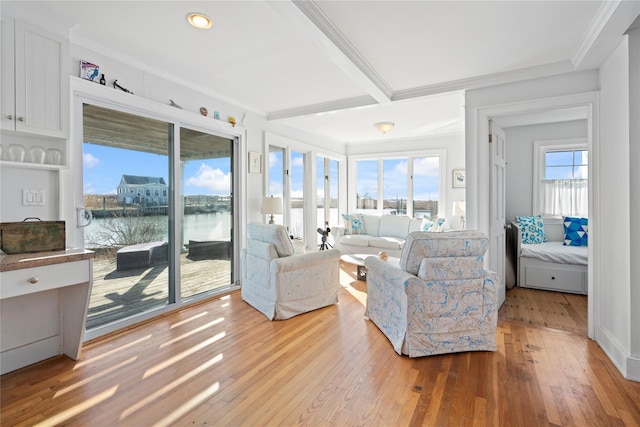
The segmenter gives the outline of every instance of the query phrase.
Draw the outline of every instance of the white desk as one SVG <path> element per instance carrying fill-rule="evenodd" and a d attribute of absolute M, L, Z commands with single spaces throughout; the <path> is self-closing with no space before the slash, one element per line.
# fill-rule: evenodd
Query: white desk
<path fill-rule="evenodd" d="M 67 250 L 53 252 L 13 255 L 3 255 L 0 260 L 0 318 L 1 322 L 0 345 L 0 373 L 3 374 L 63 353 L 75 360 L 79 357 L 84 336 L 87 312 L 92 284 L 93 252 L 84 250 Z"/>

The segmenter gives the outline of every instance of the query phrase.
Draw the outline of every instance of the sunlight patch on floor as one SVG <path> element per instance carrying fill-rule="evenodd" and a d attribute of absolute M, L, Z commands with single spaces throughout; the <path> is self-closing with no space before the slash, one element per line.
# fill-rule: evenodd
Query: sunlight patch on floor
<path fill-rule="evenodd" d="M 183 339 L 198 333 L 208 328 L 223 322 L 225 320 L 224 317 L 221 317 L 197 328 L 192 329 L 186 333 L 176 337 L 170 340 L 163 343 L 159 348 L 162 348 L 175 343 Z"/>
<path fill-rule="evenodd" d="M 121 413 L 120 420 L 122 420 L 157 399 L 165 395 L 182 384 L 192 379 L 222 360 L 224 355 L 218 353 L 218 355 L 184 375 L 176 379 L 143 399 L 140 400 Z"/>
<path fill-rule="evenodd" d="M 150 339 L 153 335 L 147 335 L 143 337 L 123 345 L 117 347 L 112 350 L 105 352 L 93 357 L 91 357 L 86 360 L 77 363 L 74 367 L 74 369 L 77 369 L 91 363 L 93 363 L 101 359 L 107 358 L 116 353 L 120 352 L 124 349 L 130 347 L 134 347 L 138 345 L 144 341 Z"/>
<path fill-rule="evenodd" d="M 65 421 L 97 405 L 113 396 L 118 388 L 118 386 L 115 386 L 93 397 L 86 399 L 82 403 L 72 407 L 57 414 L 50 418 L 35 425 L 35 427 L 46 427 L 60 425 Z"/>

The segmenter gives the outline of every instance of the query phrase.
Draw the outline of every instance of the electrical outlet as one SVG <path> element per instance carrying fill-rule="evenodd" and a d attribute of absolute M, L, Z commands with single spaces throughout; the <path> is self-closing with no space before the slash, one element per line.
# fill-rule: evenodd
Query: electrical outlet
<path fill-rule="evenodd" d="M 45 191 L 40 189 L 23 189 L 23 201 L 22 206 L 45 206 Z"/>

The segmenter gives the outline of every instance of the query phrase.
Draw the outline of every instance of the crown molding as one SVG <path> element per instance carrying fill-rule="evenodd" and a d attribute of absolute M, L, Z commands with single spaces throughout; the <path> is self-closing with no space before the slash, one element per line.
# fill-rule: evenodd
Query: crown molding
<path fill-rule="evenodd" d="M 88 49 L 130 66 L 178 85 L 195 91 L 240 108 L 263 116 L 267 116 L 266 112 L 259 110 L 213 91 L 208 90 L 176 76 L 153 67 L 146 63 L 136 58 L 125 55 L 103 45 L 71 33 L 70 36 L 70 42 L 74 45 Z"/>

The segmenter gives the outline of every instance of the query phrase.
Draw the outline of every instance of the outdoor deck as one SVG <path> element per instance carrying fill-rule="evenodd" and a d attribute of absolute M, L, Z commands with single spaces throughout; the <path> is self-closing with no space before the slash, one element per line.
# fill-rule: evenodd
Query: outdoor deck
<path fill-rule="evenodd" d="M 94 262 L 94 282 L 88 311 L 87 324 L 88 329 L 141 313 L 150 309 L 167 305 L 168 297 L 168 264 L 164 262 L 145 268 L 136 268 L 122 271 L 118 271 L 115 257 L 98 256 Z M 231 262 L 227 259 L 189 259 L 187 252 L 181 256 L 181 282 L 183 298 L 196 295 L 200 293 L 229 286 L 231 282 Z"/>

